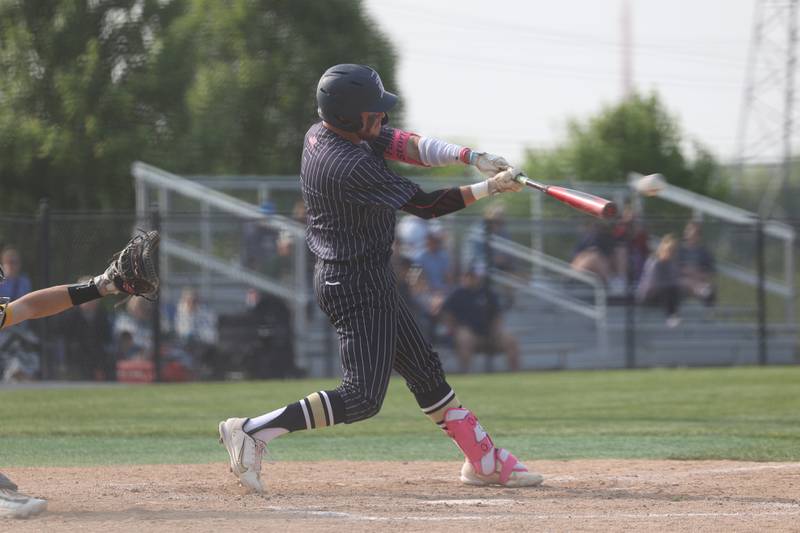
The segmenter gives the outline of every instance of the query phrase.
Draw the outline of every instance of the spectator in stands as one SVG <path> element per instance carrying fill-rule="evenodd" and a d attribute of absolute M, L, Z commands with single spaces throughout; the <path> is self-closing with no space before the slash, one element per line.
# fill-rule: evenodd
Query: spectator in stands
<path fill-rule="evenodd" d="M 138 345 L 134 342 L 132 332 L 125 330 L 120 332 L 116 345 L 116 360 L 120 361 L 139 358 L 142 358 L 144 352 L 142 346 Z"/>
<path fill-rule="evenodd" d="M 392 257 L 392 265 L 397 281 L 397 285 L 399 296 L 405 300 L 409 307 L 412 313 L 415 317 L 421 315 L 422 311 L 417 304 L 412 285 L 415 281 L 413 272 L 414 264 L 412 260 L 399 254 Z"/>
<path fill-rule="evenodd" d="M 125 311 L 118 313 L 114 321 L 112 332 L 119 358 L 117 362 L 117 379 L 124 382 L 127 378 L 123 374 L 127 373 L 129 366 L 122 361 L 137 359 L 154 363 L 153 322 L 153 313 L 157 304 L 135 296 L 126 303 Z M 160 327 L 162 334 L 160 341 L 161 377 L 166 381 L 186 381 L 194 375 L 198 365 L 193 354 L 186 350 L 180 342 L 176 342 L 171 330 L 168 313 L 162 308 L 160 313 L 161 321 Z M 149 370 L 153 371 L 152 363 Z"/>
<path fill-rule="evenodd" d="M 461 372 L 469 372 L 473 354 L 479 351 L 490 352 L 489 356 L 496 352 L 505 352 L 510 370 L 514 371 L 519 369 L 519 345 L 517 339 L 504 328 L 497 298 L 487 287 L 484 281 L 484 272 L 478 269 L 468 269 L 462 277 L 462 284 L 449 295 L 442 305 L 441 314 L 450 331 L 459 360 Z"/>
<path fill-rule="evenodd" d="M 243 226 L 243 236 L 241 256 L 242 265 L 246 268 L 263 273 L 268 266 L 267 260 L 276 254 L 278 232 L 266 223 L 265 219 L 246 221 Z M 266 219 L 276 213 L 275 205 L 271 201 L 266 201 L 259 208 Z"/>
<path fill-rule="evenodd" d="M 305 371 L 296 365 L 294 344 L 295 340 L 292 310 L 282 298 L 263 292 L 250 289 L 247 294 L 248 316 L 245 320 L 249 320 L 254 326 L 260 339 L 260 346 L 256 353 L 253 353 L 248 365 L 251 376 L 257 378 L 295 378 L 305 376 Z"/>
<path fill-rule="evenodd" d="M 426 221 L 418 217 L 411 215 L 405 215 L 399 219 L 396 228 L 396 241 L 398 245 L 399 252 L 401 256 L 413 260 L 425 250 L 425 240 L 427 235 L 428 229 Z"/>
<path fill-rule="evenodd" d="M 645 262 L 650 254 L 648 233 L 641 220 L 637 215 L 632 205 L 628 203 L 624 207 L 620 218 L 612 229 L 612 234 L 615 241 L 613 268 L 614 273 L 609 284 L 613 291 L 618 293 L 627 286 L 628 274 L 628 268 L 631 268 L 631 281 L 635 287 L 641 275 Z"/>
<path fill-rule="evenodd" d="M 654 254 L 647 258 L 637 291 L 637 300 L 644 305 L 662 307 L 667 315 L 667 325 L 674 328 L 681 323 L 678 314 L 678 307 L 680 299 L 680 269 L 678 261 L 678 241 L 674 235 L 668 233 L 661 240 Z"/>
<path fill-rule="evenodd" d="M 32 290 L 30 278 L 22 272 L 22 263 L 21 256 L 17 248 L 10 246 L 6 246 L 0 255 L 0 263 L 7 279 L 0 284 L 0 297 L 8 297 L 11 301 L 15 300 L 28 293 Z"/>
<path fill-rule="evenodd" d="M 269 276 L 283 282 L 292 283 L 294 272 L 294 239 L 289 231 L 283 230 L 278 233 L 275 242 L 275 249 L 272 256 L 265 258 L 264 262 L 265 266 L 264 272 Z"/>
<path fill-rule="evenodd" d="M 70 309 L 63 313 L 57 318 L 61 338 L 63 342 L 65 359 L 68 375 L 81 380 L 114 380 L 116 372 L 112 344 L 111 321 L 105 309 L 98 300 L 92 300 Z M 83 283 L 91 280 L 91 278 L 80 278 L 77 283 Z"/>
<path fill-rule="evenodd" d="M 574 250 L 571 265 L 573 269 L 594 274 L 605 283 L 609 283 L 614 274 L 614 256 L 616 244 L 610 227 L 604 222 L 597 221 L 591 223 L 579 240 Z"/>
<path fill-rule="evenodd" d="M 445 246 L 445 237 L 444 230 L 439 221 L 433 220 L 429 225 L 425 243 L 425 248 L 413 261 L 420 267 L 430 289 L 435 292 L 444 295 L 451 291 L 453 284 L 453 277 L 452 262 L 448 251 Z"/>
<path fill-rule="evenodd" d="M 716 291 L 714 283 L 715 263 L 713 255 L 703 242 L 701 224 L 691 220 L 684 228 L 683 239 L 678 250 L 678 258 L 680 266 L 680 284 L 684 295 L 697 298 L 707 306 L 712 306 L 715 301 Z"/>
<path fill-rule="evenodd" d="M 128 358 L 152 359 L 152 323 L 153 303 L 141 298 L 134 297 L 129 299 L 125 306 L 125 310 L 116 314 L 112 330 L 113 336 L 118 346 L 118 353 Z"/>
<path fill-rule="evenodd" d="M 490 204 L 483 214 L 483 220 L 479 223 L 475 224 L 469 229 L 464 248 L 463 265 L 465 270 L 471 270 L 487 273 L 487 257 L 491 254 L 492 267 L 507 272 L 513 272 L 515 268 L 514 262 L 511 256 L 493 249 L 489 250 L 487 243 L 487 234 L 495 235 L 502 238 L 510 239 L 510 233 L 507 227 L 505 208 L 501 203 Z"/>
<path fill-rule="evenodd" d="M 197 290 L 193 288 L 184 288 L 179 299 L 175 315 L 175 332 L 179 346 L 190 358 L 192 368 L 198 370 L 196 374 L 203 378 L 214 376 L 214 369 L 218 362 L 217 344 L 218 338 L 217 316 L 212 309 L 200 302 Z"/>
<path fill-rule="evenodd" d="M 303 225 L 303 226 L 307 226 L 307 213 L 304 201 L 303 202 L 302 198 L 296 201 L 293 206 L 292 211 L 292 219 L 296 222 Z"/>
<path fill-rule="evenodd" d="M 211 309 L 200 302 L 197 291 L 192 288 L 184 288 L 181 293 L 175 316 L 175 331 L 179 341 L 185 344 L 197 344 L 211 346 L 217 342 L 217 316 Z"/>

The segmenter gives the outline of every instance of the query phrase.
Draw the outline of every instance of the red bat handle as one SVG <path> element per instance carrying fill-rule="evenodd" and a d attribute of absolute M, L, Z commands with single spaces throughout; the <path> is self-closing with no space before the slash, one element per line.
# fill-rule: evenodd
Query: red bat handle
<path fill-rule="evenodd" d="M 616 216 L 618 211 L 616 204 L 612 201 L 583 192 L 558 186 L 548 186 L 545 191 L 549 195 L 569 205 L 574 208 L 594 216 L 601 218 L 612 218 Z"/>

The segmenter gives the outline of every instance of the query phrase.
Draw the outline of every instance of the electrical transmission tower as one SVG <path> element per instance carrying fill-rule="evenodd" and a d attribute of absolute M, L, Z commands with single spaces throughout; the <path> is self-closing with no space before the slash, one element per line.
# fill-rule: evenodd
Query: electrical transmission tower
<path fill-rule="evenodd" d="M 754 164 L 769 164 L 773 170 L 772 177 L 764 186 L 759 211 L 766 218 L 773 214 L 776 202 L 780 198 L 784 216 L 790 216 L 790 203 L 789 187 L 791 183 L 793 142 L 797 137 L 795 116 L 795 89 L 798 0 L 756 0 L 744 93 L 737 139 L 737 156 L 739 167 L 737 186 L 744 186 L 743 179 L 746 166 Z"/>

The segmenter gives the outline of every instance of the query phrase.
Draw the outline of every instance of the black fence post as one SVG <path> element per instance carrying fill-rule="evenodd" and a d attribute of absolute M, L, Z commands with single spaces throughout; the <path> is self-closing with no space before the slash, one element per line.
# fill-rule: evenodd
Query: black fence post
<path fill-rule="evenodd" d="M 764 228 L 763 219 L 759 216 L 756 221 L 756 260 L 757 282 L 757 311 L 758 331 L 757 335 L 758 349 L 758 363 L 761 365 L 766 365 L 768 361 L 767 334 L 767 318 L 765 280 L 766 276 L 765 255 Z"/>
<path fill-rule="evenodd" d="M 50 276 L 50 212 L 49 203 L 47 198 L 40 199 L 38 214 L 39 244 L 40 288 L 48 287 L 51 285 Z M 51 345 L 49 335 L 49 319 L 45 318 L 37 322 L 40 345 L 40 356 L 41 378 L 44 380 L 49 379 L 53 379 L 54 375 L 53 363 L 51 355 Z"/>
<path fill-rule="evenodd" d="M 159 295 L 157 294 L 153 303 L 152 322 L 152 340 L 154 373 L 154 382 L 162 382 L 161 363 L 161 319 Z M 150 221 L 151 229 L 160 232 L 161 228 L 161 219 L 157 204 L 152 204 L 150 212 Z M 157 247 L 153 259 L 156 265 L 160 265 L 160 261 L 158 248 Z"/>
<path fill-rule="evenodd" d="M 633 249 L 633 235 L 630 228 L 626 234 L 626 280 L 625 303 L 625 354 L 626 368 L 636 368 L 636 352 L 635 295 L 635 267 Z"/>
<path fill-rule="evenodd" d="M 492 280 L 491 279 L 491 273 L 494 262 L 494 252 L 492 246 L 493 230 L 492 225 L 492 221 L 485 217 L 484 222 L 485 241 L 484 258 L 486 267 L 485 271 L 484 288 L 486 292 L 488 317 L 490 320 L 490 337 L 493 333 L 491 323 L 494 319 L 494 317 L 498 310 L 494 304 Z M 487 348 L 486 355 L 485 372 L 489 373 L 493 372 L 494 366 L 494 351 L 493 342 L 489 342 Z"/>

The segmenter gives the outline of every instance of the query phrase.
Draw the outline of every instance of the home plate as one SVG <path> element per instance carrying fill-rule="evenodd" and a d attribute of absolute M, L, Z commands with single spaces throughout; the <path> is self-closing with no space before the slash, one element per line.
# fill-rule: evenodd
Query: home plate
<path fill-rule="evenodd" d="M 490 506 L 512 505 L 516 500 L 506 499 L 446 499 L 444 500 L 431 500 L 423 502 L 432 505 L 450 505 L 483 506 L 483 505 Z"/>

